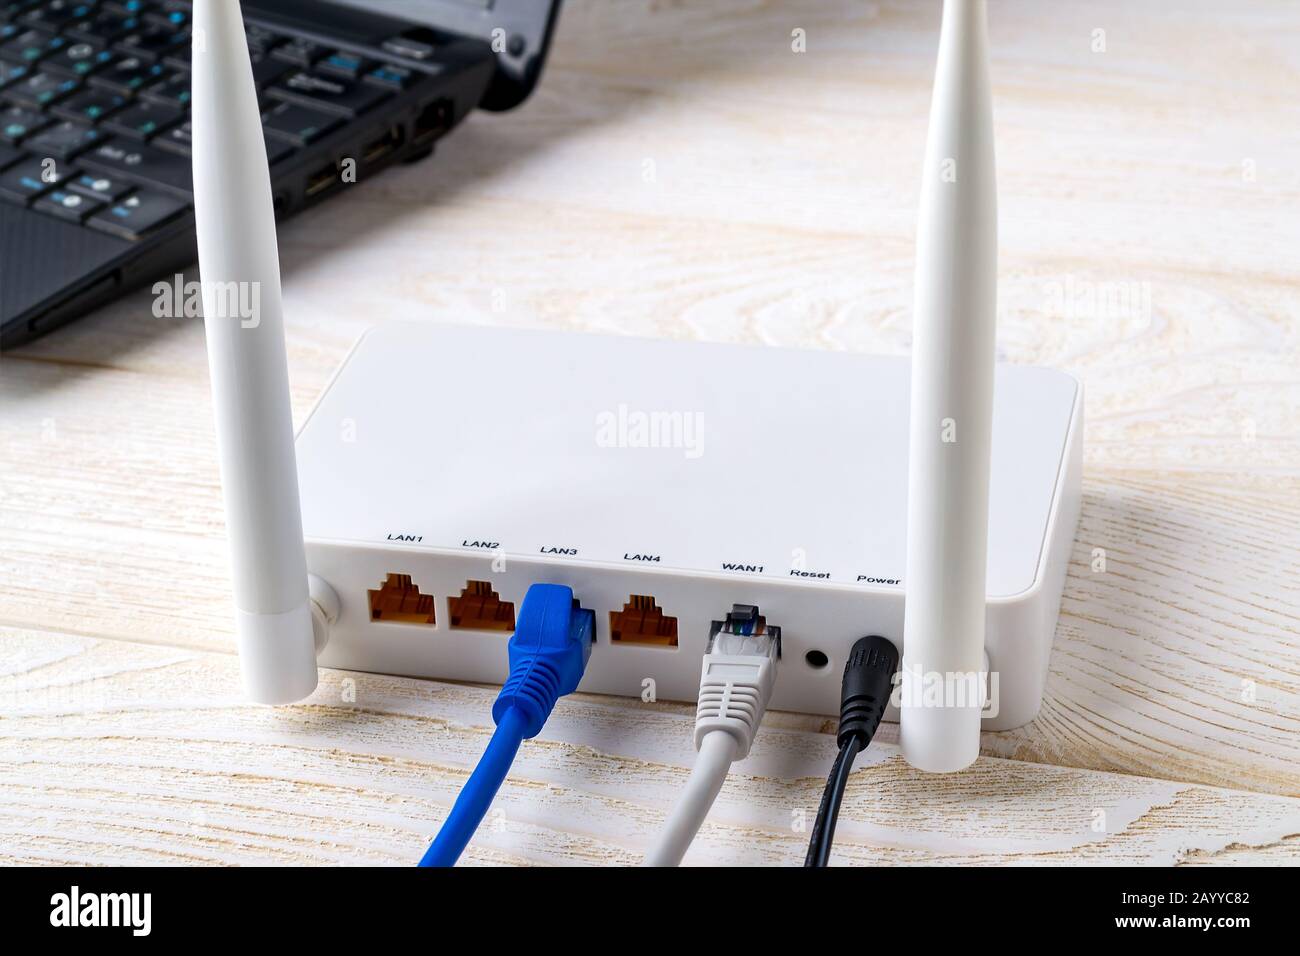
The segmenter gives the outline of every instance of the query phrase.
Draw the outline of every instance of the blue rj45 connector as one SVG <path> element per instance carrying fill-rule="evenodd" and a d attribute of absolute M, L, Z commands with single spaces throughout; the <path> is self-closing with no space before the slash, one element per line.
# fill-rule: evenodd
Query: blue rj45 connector
<path fill-rule="evenodd" d="M 595 623 L 593 611 L 579 608 L 570 588 L 561 585 L 535 584 L 530 587 L 522 603 L 515 632 L 509 642 L 510 674 L 491 710 L 497 727 L 478 765 L 463 788 L 440 831 L 420 862 L 420 866 L 453 866 L 480 824 L 505 778 L 522 741 L 538 735 L 559 698 L 574 691 L 581 680 L 592 649 Z"/>

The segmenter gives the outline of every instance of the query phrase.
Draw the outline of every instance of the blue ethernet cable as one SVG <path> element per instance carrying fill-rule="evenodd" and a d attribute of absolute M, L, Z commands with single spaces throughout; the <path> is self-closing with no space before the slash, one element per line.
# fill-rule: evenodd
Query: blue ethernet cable
<path fill-rule="evenodd" d="M 438 834 L 420 861 L 420 867 L 453 867 L 481 823 L 506 776 L 523 740 L 537 736 L 560 697 L 573 692 L 582 678 L 594 640 L 594 612 L 578 607 L 570 588 L 562 585 L 532 584 L 524 597 L 514 633 L 509 642 L 509 676 L 491 710 L 497 727 L 482 757 L 462 790 Z"/>

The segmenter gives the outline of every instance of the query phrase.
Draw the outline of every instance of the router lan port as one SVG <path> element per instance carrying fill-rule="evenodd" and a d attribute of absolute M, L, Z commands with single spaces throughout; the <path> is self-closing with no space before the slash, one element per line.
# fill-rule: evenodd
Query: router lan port
<path fill-rule="evenodd" d="M 653 596 L 641 595 L 631 595 L 623 610 L 610 613 L 610 630 L 612 642 L 628 645 L 638 645 L 668 647 L 678 647 L 678 621 L 676 617 L 665 616 L 662 609 L 658 607 Z"/>
<path fill-rule="evenodd" d="M 368 591 L 371 621 L 413 624 L 428 626 L 436 626 L 434 596 L 422 594 L 409 574 L 389 573 L 380 588 Z"/>
<path fill-rule="evenodd" d="M 451 629 L 460 629 L 514 631 L 516 625 L 514 603 L 501 600 L 488 581 L 469 580 L 459 597 L 448 598 Z"/>

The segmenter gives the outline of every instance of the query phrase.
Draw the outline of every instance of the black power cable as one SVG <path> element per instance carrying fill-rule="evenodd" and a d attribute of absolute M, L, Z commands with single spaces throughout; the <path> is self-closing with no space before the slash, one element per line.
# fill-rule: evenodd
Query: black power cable
<path fill-rule="evenodd" d="M 857 755 L 868 746 L 881 721 L 892 690 L 894 675 L 898 668 L 898 654 L 890 640 L 879 636 L 867 636 L 855 642 L 846 664 L 842 685 L 840 718 L 837 733 L 838 753 L 829 775 L 812 831 L 805 867 L 824 867 L 828 865 L 837 818 L 847 782 Z"/>

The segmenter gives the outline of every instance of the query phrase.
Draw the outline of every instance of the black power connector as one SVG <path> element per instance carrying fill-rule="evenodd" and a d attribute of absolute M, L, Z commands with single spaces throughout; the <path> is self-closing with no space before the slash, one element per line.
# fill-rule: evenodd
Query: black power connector
<path fill-rule="evenodd" d="M 837 818 L 850 772 L 857 755 L 868 746 L 881 721 L 892 691 L 893 679 L 899 664 L 898 652 L 887 638 L 869 635 L 855 642 L 845 666 L 842 683 L 840 717 L 837 732 L 838 753 L 829 775 L 812 831 L 805 867 L 824 867 L 828 865 Z"/>

